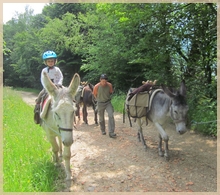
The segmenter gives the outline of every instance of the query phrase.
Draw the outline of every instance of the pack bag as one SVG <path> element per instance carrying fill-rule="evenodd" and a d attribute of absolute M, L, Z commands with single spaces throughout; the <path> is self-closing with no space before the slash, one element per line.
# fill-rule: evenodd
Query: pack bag
<path fill-rule="evenodd" d="M 126 98 L 126 100 L 125 104 L 127 108 L 127 113 L 128 113 L 130 117 L 135 118 L 140 118 L 147 115 L 148 110 L 149 100 L 150 96 L 149 91 L 144 91 L 146 92 L 140 92 L 134 95 L 133 96 L 130 100 L 128 100 L 130 96 L 129 97 L 129 92 Z M 131 92 L 137 89 L 138 88 L 131 88 L 130 91 Z"/>
<path fill-rule="evenodd" d="M 79 104 L 81 99 L 84 87 L 85 86 L 79 85 L 77 89 L 77 91 L 75 95 L 74 99 L 77 104 Z"/>
<path fill-rule="evenodd" d="M 131 98 L 130 93 L 136 89 L 138 88 L 130 88 L 129 93 L 128 91 L 124 106 L 123 115 L 123 123 L 125 123 L 125 114 L 127 111 L 128 118 L 130 123 L 130 127 L 132 127 L 132 125 L 130 117 L 135 118 L 136 121 L 136 118 L 146 117 L 146 125 L 148 125 L 148 121 L 147 114 L 151 108 L 152 102 L 154 98 L 155 95 L 159 92 L 163 92 L 163 90 L 159 87 L 161 86 L 154 86 L 150 91 L 140 92 L 136 94 Z"/>

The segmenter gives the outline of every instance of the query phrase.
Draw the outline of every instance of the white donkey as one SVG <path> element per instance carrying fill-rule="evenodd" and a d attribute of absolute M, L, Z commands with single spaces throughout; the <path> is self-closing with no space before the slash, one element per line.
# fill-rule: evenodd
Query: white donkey
<path fill-rule="evenodd" d="M 62 157 L 62 142 L 64 147 L 63 157 L 65 161 L 66 180 L 72 179 L 70 164 L 71 151 L 70 148 L 73 142 L 73 127 L 75 111 L 76 111 L 75 103 L 73 102 L 74 96 L 80 83 L 80 76 L 77 74 L 74 75 L 70 84 L 68 88 L 67 87 L 57 88 L 48 77 L 47 73 L 44 73 L 42 79 L 42 83 L 49 95 L 47 102 L 51 102 L 45 104 L 43 111 L 41 113 L 41 118 L 42 122 L 41 125 L 46 132 L 47 137 L 52 146 L 53 156 L 53 161 L 57 164 L 59 159 L 58 155 L 58 151 Z M 60 144 L 58 145 L 56 138 L 57 136 Z"/>

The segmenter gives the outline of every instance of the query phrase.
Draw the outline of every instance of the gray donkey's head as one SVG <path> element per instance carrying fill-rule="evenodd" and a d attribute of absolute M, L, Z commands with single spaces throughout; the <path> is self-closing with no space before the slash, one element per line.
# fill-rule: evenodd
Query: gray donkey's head
<path fill-rule="evenodd" d="M 176 126 L 176 131 L 181 134 L 184 134 L 186 131 L 186 119 L 188 108 L 188 106 L 186 102 L 186 92 L 185 81 L 182 81 L 180 87 L 176 92 L 172 92 L 167 88 L 163 86 L 162 87 L 164 91 L 171 99 L 170 113 L 171 117 L 174 122 Z"/>

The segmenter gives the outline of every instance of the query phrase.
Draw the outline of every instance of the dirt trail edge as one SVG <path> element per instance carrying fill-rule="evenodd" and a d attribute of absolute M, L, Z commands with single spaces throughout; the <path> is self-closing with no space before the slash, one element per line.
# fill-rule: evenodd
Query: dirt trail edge
<path fill-rule="evenodd" d="M 98 126 L 94 124 L 93 111 L 89 107 L 88 114 L 88 125 L 77 119 L 77 128 L 74 132 L 74 142 L 71 149 L 72 152 L 71 165 L 73 181 L 65 183 L 66 188 L 61 191 L 82 192 L 174 192 L 217 192 L 217 139 L 196 134 L 189 131 L 183 135 L 178 135 L 172 123 L 168 124 L 166 130 L 169 136 L 170 161 L 166 161 L 163 157 L 159 157 L 157 149 L 158 139 L 158 134 L 156 128 L 151 124 L 144 128 L 144 134 L 148 148 L 145 150 L 142 145 L 137 139 L 137 129 L 136 124 L 132 121 L 133 127 L 130 127 L 128 119 L 123 123 L 122 114 L 115 113 L 116 132 L 117 138 L 112 140 L 108 135 L 102 135 Z M 33 105 L 37 96 L 27 92 L 22 92 L 21 94 L 25 102 Z"/>

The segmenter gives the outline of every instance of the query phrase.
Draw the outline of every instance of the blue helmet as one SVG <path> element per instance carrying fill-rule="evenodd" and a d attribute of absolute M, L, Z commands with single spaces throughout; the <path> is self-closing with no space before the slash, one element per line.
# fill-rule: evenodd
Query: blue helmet
<path fill-rule="evenodd" d="M 52 58 L 56 59 L 57 57 L 56 53 L 53 51 L 46 51 L 46 53 L 45 51 L 42 57 L 43 59 L 44 60 Z"/>

